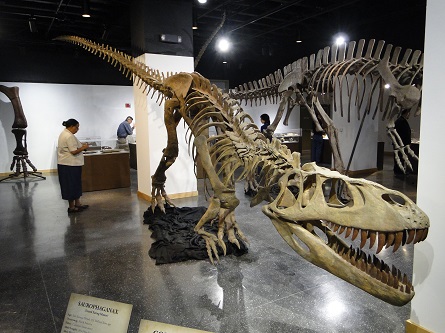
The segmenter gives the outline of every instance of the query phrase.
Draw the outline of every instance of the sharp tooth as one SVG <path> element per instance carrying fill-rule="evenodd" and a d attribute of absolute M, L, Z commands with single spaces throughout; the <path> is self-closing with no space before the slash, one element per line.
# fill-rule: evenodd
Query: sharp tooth
<path fill-rule="evenodd" d="M 367 240 L 368 235 L 367 230 L 362 230 L 361 233 L 361 238 L 360 249 L 363 248 Z"/>
<path fill-rule="evenodd" d="M 424 230 L 423 235 L 421 241 L 424 241 L 426 239 L 429 229 L 427 228 L 425 229 Z"/>
<path fill-rule="evenodd" d="M 408 282 L 407 276 L 405 273 L 403 277 L 402 283 L 406 285 Z"/>
<path fill-rule="evenodd" d="M 377 273 L 378 271 L 376 267 L 374 266 L 372 266 L 370 273 L 371 277 L 375 278 L 377 277 Z"/>
<path fill-rule="evenodd" d="M 358 234 L 359 233 L 359 229 L 354 228 L 352 237 L 352 241 L 354 241 Z"/>
<path fill-rule="evenodd" d="M 381 268 L 381 263 L 379 259 L 374 255 L 373 256 L 373 263 L 377 268 L 378 269 L 380 270 Z"/>
<path fill-rule="evenodd" d="M 393 276 L 397 276 L 397 268 L 393 265 L 392 264 L 392 268 L 391 272 Z"/>
<path fill-rule="evenodd" d="M 402 292 L 404 292 L 404 286 L 402 285 L 401 284 L 399 290 Z"/>
<path fill-rule="evenodd" d="M 416 231 L 416 235 L 414 240 L 414 244 L 418 243 L 421 240 L 423 236 L 424 229 L 419 229 L 417 230 Z"/>
<path fill-rule="evenodd" d="M 393 288 L 398 289 L 399 285 L 399 282 L 397 277 L 395 275 L 393 283 Z"/>
<path fill-rule="evenodd" d="M 335 224 L 333 230 L 334 232 L 338 232 L 336 231 L 338 230 L 340 226 L 337 224 Z"/>
<path fill-rule="evenodd" d="M 348 238 L 350 235 L 353 229 L 354 228 L 348 227 L 347 226 L 346 231 L 345 238 Z"/>
<path fill-rule="evenodd" d="M 411 290 L 409 286 L 405 286 L 405 293 L 410 294 L 411 292 Z"/>
<path fill-rule="evenodd" d="M 383 270 L 382 275 L 381 282 L 385 284 L 388 284 L 388 277 L 389 275 L 384 271 Z"/>
<path fill-rule="evenodd" d="M 388 233 L 386 245 L 386 248 L 390 247 L 393 243 L 395 238 L 395 234 L 393 233 Z"/>
<path fill-rule="evenodd" d="M 366 263 L 366 270 L 367 274 L 371 275 L 371 271 L 374 266 L 372 264 L 368 263 Z"/>
<path fill-rule="evenodd" d="M 382 271 L 381 271 L 377 269 L 376 275 L 376 279 L 380 281 L 382 280 Z"/>
<path fill-rule="evenodd" d="M 345 226 L 341 226 L 339 231 L 338 234 L 341 235 L 344 231 L 346 228 Z"/>
<path fill-rule="evenodd" d="M 371 249 L 373 246 L 375 242 L 376 238 L 376 232 L 374 231 L 369 231 L 369 237 L 370 241 L 369 248 Z"/>
<path fill-rule="evenodd" d="M 352 256 L 349 261 L 350 261 L 350 263 L 354 266 L 356 266 L 356 261 L 355 256 Z"/>
<path fill-rule="evenodd" d="M 407 236 L 407 231 L 405 230 L 403 230 L 402 247 L 403 246 L 406 244 Z"/>
<path fill-rule="evenodd" d="M 341 246 L 337 253 L 341 256 L 343 256 L 344 251 L 345 253 L 345 249 L 342 245 L 342 248 Z"/>
<path fill-rule="evenodd" d="M 378 235 L 378 247 L 376 252 L 377 254 L 381 251 L 383 247 L 386 243 L 386 234 L 382 232 L 379 232 Z"/>
<path fill-rule="evenodd" d="M 413 241 L 415 234 L 415 229 L 410 229 L 412 230 L 409 230 L 408 234 L 408 238 L 406 243 L 409 244 Z"/>
<path fill-rule="evenodd" d="M 389 274 L 387 285 L 389 286 L 393 286 L 394 284 L 394 276 L 391 274 Z"/>
<path fill-rule="evenodd" d="M 400 246 L 402 242 L 403 237 L 403 233 L 404 233 L 402 230 L 401 232 L 397 232 L 395 236 L 395 238 L 393 252 L 396 252 L 397 250 Z"/>
<path fill-rule="evenodd" d="M 402 274 L 399 268 L 397 271 L 397 277 L 399 281 L 402 280 Z"/>

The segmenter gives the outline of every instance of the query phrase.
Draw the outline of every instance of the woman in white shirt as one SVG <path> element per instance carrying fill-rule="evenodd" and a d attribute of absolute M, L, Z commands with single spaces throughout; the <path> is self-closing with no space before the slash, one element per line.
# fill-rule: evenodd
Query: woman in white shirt
<path fill-rule="evenodd" d="M 83 144 L 73 135 L 79 131 L 79 122 L 74 119 L 69 119 L 61 124 L 66 127 L 59 136 L 57 153 L 58 157 L 58 172 L 61 191 L 62 199 L 67 200 L 69 204 L 68 213 L 75 213 L 87 208 L 88 208 L 88 205 L 81 205 L 80 198 L 82 194 L 82 180 L 81 182 L 82 167 L 84 164 L 84 160 L 83 151 L 87 150 L 88 146 L 88 143 Z"/>

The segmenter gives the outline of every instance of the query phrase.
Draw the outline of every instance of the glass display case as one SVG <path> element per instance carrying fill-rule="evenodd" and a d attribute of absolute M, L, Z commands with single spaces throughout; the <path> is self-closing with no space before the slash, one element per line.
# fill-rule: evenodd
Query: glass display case
<path fill-rule="evenodd" d="M 281 141 L 282 144 L 287 146 L 292 152 L 302 152 L 302 129 L 300 128 L 298 129 L 291 129 L 285 132 L 281 133 L 276 133 L 275 132 L 274 137 Z"/>
<path fill-rule="evenodd" d="M 281 133 L 276 133 L 273 135 L 283 143 L 297 143 L 301 141 L 302 133 L 302 129 L 300 128 L 298 129 L 291 129 L 285 132 Z"/>
<path fill-rule="evenodd" d="M 104 139 L 99 136 L 91 136 L 87 137 L 78 137 L 78 140 L 83 143 L 87 143 L 89 144 L 89 148 L 87 149 L 86 153 L 92 152 L 105 151 L 113 150 L 116 146 L 116 139 Z"/>

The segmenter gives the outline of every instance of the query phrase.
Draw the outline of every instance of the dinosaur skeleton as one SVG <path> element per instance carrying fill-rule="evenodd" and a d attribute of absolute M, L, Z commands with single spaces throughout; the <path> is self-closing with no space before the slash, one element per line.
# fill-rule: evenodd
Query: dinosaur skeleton
<path fill-rule="evenodd" d="M 332 149 L 335 169 L 343 174 L 346 170 L 339 150 L 338 133 L 333 122 L 320 105 L 319 95 L 332 94 L 333 111 L 340 111 L 342 118 L 345 113 L 343 102 L 346 94 L 347 102 L 347 118 L 349 123 L 351 116 L 351 105 L 357 106 L 357 118 L 363 120 L 371 113 L 374 120 L 379 109 L 383 113 L 382 120 L 388 119 L 387 130 L 393 143 L 397 162 L 402 170 L 406 171 L 399 157 L 399 152 L 407 166 L 412 169 L 407 156 L 417 157 L 410 147 L 403 145 L 394 127 L 394 121 L 402 109 L 417 108 L 416 116 L 420 113 L 420 93 L 423 70 L 423 56 L 422 51 L 407 49 L 399 62 L 400 48 L 388 44 L 384 50 L 385 41 L 369 40 L 365 54 L 365 41 L 361 40 L 357 43 L 352 40 L 349 44 L 335 45 L 319 50 L 318 53 L 298 60 L 286 66 L 283 71 L 278 70 L 262 79 L 240 85 L 228 94 L 232 97 L 245 102 L 258 103 L 276 100 L 280 94 L 281 99 L 276 117 L 267 130 L 273 134 L 287 107 L 284 123 L 287 126 L 290 113 L 296 103 L 307 108 L 318 131 L 324 130 L 328 135 Z M 364 107 L 364 114 L 359 113 Z"/>
<path fill-rule="evenodd" d="M 37 168 L 33 165 L 28 156 L 26 135 L 27 121 L 23 111 L 19 95 L 19 87 L 7 87 L 0 84 L 0 92 L 4 93 L 10 100 L 12 104 L 14 112 L 14 121 L 12 127 L 12 133 L 14 134 L 16 141 L 16 147 L 13 152 L 14 156 L 10 169 L 11 171 L 16 168 L 15 172 L 4 178 L 0 179 L 0 181 L 18 177 L 22 175 L 25 179 L 30 175 L 38 177 L 42 179 L 47 179 L 37 171 Z M 27 165 L 29 165 L 33 171 L 28 171 Z"/>
<path fill-rule="evenodd" d="M 152 176 L 152 208 L 164 209 L 163 200 L 172 204 L 163 186 L 166 180 L 165 172 L 174 162 L 178 154 L 178 141 L 176 135 L 176 127 L 182 118 L 190 130 L 190 141 L 194 136 L 194 144 L 213 190 L 208 209 L 196 225 L 195 231 L 205 239 L 210 260 L 218 259 L 217 246 L 224 248 L 223 236 L 227 235 L 230 242 L 237 244 L 246 240 L 237 223 L 234 212 L 240 201 L 235 197 L 234 178 L 235 169 L 241 168 L 242 172 L 238 179 L 252 179 L 259 167 L 261 171 L 260 188 L 251 202 L 251 207 L 267 199 L 269 203 L 262 208 L 286 242 L 305 259 L 377 297 L 394 305 L 405 305 L 414 295 L 413 287 L 407 276 L 394 267 L 390 269 L 386 263 L 374 256 L 367 255 L 362 249 L 368 242 L 370 248 L 378 253 L 384 247 L 396 251 L 404 245 L 421 241 L 426 238 L 429 226 L 428 217 L 404 194 L 386 188 L 379 184 L 361 179 L 354 179 L 311 163 L 300 166 L 300 153 L 292 153 L 275 138 L 269 142 L 237 102 L 196 72 L 164 75 L 129 56 L 108 46 L 103 46 L 79 37 L 63 36 L 56 39 L 75 44 L 108 61 L 111 65 L 118 66 L 121 72 L 134 80 L 134 84 L 165 97 L 165 122 L 168 134 L 167 146 L 164 150 L 159 166 Z M 338 185 L 347 189 L 349 201 L 345 202 L 336 196 Z M 218 230 L 216 235 L 205 231 L 204 226 L 217 220 Z M 201 133 L 211 126 L 217 128 L 218 136 L 207 138 Z M 358 249 L 348 245 L 348 238 L 353 240 L 357 238 L 361 241 Z M 278 184 L 279 192 L 275 199 L 271 198 L 270 188 Z"/>

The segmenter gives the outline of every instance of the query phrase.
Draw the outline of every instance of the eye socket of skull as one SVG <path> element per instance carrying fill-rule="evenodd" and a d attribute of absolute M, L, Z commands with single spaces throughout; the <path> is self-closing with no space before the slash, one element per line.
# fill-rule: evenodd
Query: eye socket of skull
<path fill-rule="evenodd" d="M 322 185 L 323 187 L 323 191 L 326 202 L 331 205 L 352 206 L 353 204 L 353 198 L 351 193 L 348 188 L 347 184 L 341 179 L 329 178 L 324 181 Z"/>

